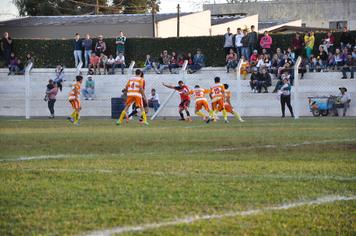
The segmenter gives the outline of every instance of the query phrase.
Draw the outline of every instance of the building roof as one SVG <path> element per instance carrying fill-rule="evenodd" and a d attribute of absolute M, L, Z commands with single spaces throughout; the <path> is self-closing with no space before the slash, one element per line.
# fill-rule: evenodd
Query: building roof
<path fill-rule="evenodd" d="M 277 20 L 272 20 L 260 22 L 258 22 L 258 27 L 260 30 L 268 28 L 279 25 L 287 23 L 292 21 L 294 20 L 284 20 L 281 19 Z"/>
<path fill-rule="evenodd" d="M 309 27 L 303 27 L 291 26 L 285 25 L 269 31 L 271 33 L 281 33 L 298 32 L 307 32 L 311 31 L 316 32 L 327 32 L 331 30 L 328 28 Z"/>
<path fill-rule="evenodd" d="M 244 18 L 243 16 L 234 16 L 232 17 L 212 17 L 211 20 L 211 25 L 215 25 L 222 24 L 237 20 Z"/>
<path fill-rule="evenodd" d="M 71 25 L 94 24 L 101 24 L 108 25 L 106 24 L 128 23 L 143 24 L 152 23 L 152 14 L 113 14 L 111 15 L 89 15 L 67 16 L 33 16 L 14 19 L 13 20 L 1 21 L 0 25 L 12 26 L 13 27 L 42 26 L 48 26 Z M 162 21 L 177 17 L 177 13 L 168 13 L 166 14 L 156 14 L 156 21 Z M 181 13 L 180 16 L 185 16 L 194 13 Z"/>

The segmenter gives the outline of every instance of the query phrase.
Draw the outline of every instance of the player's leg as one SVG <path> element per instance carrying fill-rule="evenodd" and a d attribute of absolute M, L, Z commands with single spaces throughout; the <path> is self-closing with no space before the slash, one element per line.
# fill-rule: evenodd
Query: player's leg
<path fill-rule="evenodd" d="M 185 120 L 183 112 L 184 108 L 183 107 L 183 103 L 182 101 L 179 105 L 179 108 L 178 112 L 179 110 L 180 120 Z"/>
<path fill-rule="evenodd" d="M 120 117 L 119 118 L 116 123 L 117 125 L 121 125 L 123 120 L 126 116 L 127 112 L 129 108 L 132 104 L 133 102 L 134 104 L 134 100 L 133 97 L 128 97 L 127 100 L 126 105 L 122 112 L 121 113 Z"/>
<path fill-rule="evenodd" d="M 202 101 L 197 101 L 195 105 L 195 114 L 203 118 L 204 120 L 205 116 L 203 112 L 201 112 L 202 106 L 203 106 Z"/>
<path fill-rule="evenodd" d="M 74 100 L 75 102 L 75 113 L 74 120 L 74 124 L 78 124 L 79 123 L 80 115 L 81 105 L 79 100 Z"/>
<path fill-rule="evenodd" d="M 185 101 L 184 102 L 184 109 L 186 113 L 187 117 L 186 119 L 187 121 L 191 121 L 192 120 L 190 116 L 189 107 L 190 102 L 191 101 L 187 100 Z"/>
<path fill-rule="evenodd" d="M 148 125 L 147 118 L 147 116 L 145 108 L 143 105 L 143 101 L 142 98 L 136 97 L 135 96 L 135 101 L 136 105 L 140 108 L 142 117 L 142 120 L 145 125 Z"/>
<path fill-rule="evenodd" d="M 222 112 L 225 123 L 228 123 L 227 116 L 227 112 L 226 112 L 223 99 L 220 99 L 219 102 L 219 107 Z"/>

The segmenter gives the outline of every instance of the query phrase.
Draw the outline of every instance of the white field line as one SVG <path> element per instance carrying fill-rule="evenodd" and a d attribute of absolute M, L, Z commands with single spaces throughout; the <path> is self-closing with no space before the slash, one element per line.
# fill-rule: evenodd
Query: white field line
<path fill-rule="evenodd" d="M 215 219 L 228 218 L 240 216 L 248 216 L 260 214 L 271 211 L 285 210 L 304 206 L 317 205 L 332 203 L 336 201 L 347 201 L 356 200 L 356 196 L 324 196 L 314 200 L 294 202 L 280 205 L 272 207 L 266 207 L 262 208 L 243 211 L 228 212 L 220 214 L 202 215 L 195 215 L 177 219 L 170 221 L 165 221 L 154 223 L 143 224 L 134 226 L 123 226 L 107 229 L 90 232 L 85 235 L 92 236 L 108 236 L 114 234 L 119 234 L 127 232 L 140 232 L 148 230 L 152 230 L 164 227 L 170 226 L 174 226 L 184 224 L 190 224 L 199 221 L 210 220 Z"/>
<path fill-rule="evenodd" d="M 38 171 L 45 172 L 57 172 L 80 173 L 94 173 L 117 174 L 140 174 L 144 175 L 165 176 L 191 177 L 223 177 L 237 179 L 271 179 L 294 180 L 325 180 L 348 181 L 356 181 L 356 176 L 352 176 L 348 177 L 342 176 L 316 175 L 317 176 L 303 175 L 272 175 L 274 174 L 266 175 L 238 175 L 232 174 L 201 172 L 203 173 L 196 172 L 192 173 L 186 172 L 172 172 L 156 171 L 134 170 L 126 170 L 104 169 L 77 169 L 55 168 L 24 168 L 22 169 L 19 168 L 15 169 L 10 169 L 16 171 L 25 171 L 34 172 Z"/>
<path fill-rule="evenodd" d="M 335 143 L 352 142 L 356 141 L 356 138 L 351 138 L 349 139 L 334 139 L 330 140 L 310 141 L 305 141 L 301 143 L 292 143 L 280 145 L 273 144 L 261 145 L 255 145 L 244 147 L 235 147 L 223 148 L 207 149 L 204 151 L 215 152 L 222 152 L 227 151 L 259 149 L 270 148 L 282 148 L 295 147 L 307 145 L 322 144 Z M 27 156 L 11 159 L 0 159 L 0 162 L 25 161 L 36 160 L 61 159 L 68 159 L 72 157 L 94 157 L 100 154 L 61 154 L 57 155 L 51 155 L 31 156 Z M 133 153 L 116 153 L 118 154 L 113 153 L 105 154 L 102 155 L 121 156 L 130 155 Z M 138 154 L 152 155 L 162 154 L 158 152 L 143 152 Z M 184 153 L 197 153 L 205 150 L 192 150 L 191 151 L 187 151 Z"/>

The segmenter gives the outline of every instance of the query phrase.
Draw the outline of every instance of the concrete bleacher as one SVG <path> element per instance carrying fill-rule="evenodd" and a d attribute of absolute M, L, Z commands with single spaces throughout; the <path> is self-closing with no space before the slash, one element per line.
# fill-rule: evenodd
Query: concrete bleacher
<path fill-rule="evenodd" d="M 172 90 L 162 86 L 162 82 L 176 84 L 178 80 L 184 80 L 189 87 L 194 87 L 195 84 L 208 88 L 212 83 L 215 76 L 221 77 L 222 82 L 230 84 L 230 89 L 233 93 L 233 97 L 232 101 L 233 105 L 239 108 L 239 112 L 244 116 L 280 116 L 280 105 L 276 94 L 272 93 L 273 87 L 269 88 L 270 93 L 262 93 L 260 94 L 252 93 L 249 86 L 249 80 L 241 81 L 241 90 L 240 101 L 237 101 L 237 86 L 236 73 L 226 73 L 225 68 L 205 68 L 201 71 L 194 74 L 169 74 L 166 72 L 161 75 L 151 73 L 145 74 L 146 84 L 146 94 L 148 95 L 152 87 L 155 88 L 160 97 L 161 103 L 169 96 Z M 342 86 L 347 87 L 352 96 L 351 107 L 347 114 L 351 116 L 356 116 L 356 80 L 341 80 L 341 72 L 327 72 L 323 73 L 306 73 L 303 80 L 300 80 L 300 84 L 298 96 L 298 101 L 300 105 L 300 116 L 311 116 L 311 112 L 308 109 L 308 96 L 335 95 L 338 93 L 338 88 Z M 96 99 L 87 101 L 82 98 L 82 116 L 102 116 L 107 117 L 111 116 L 111 97 L 120 97 L 122 90 L 131 74 L 117 75 L 97 75 L 93 76 L 96 84 Z M 24 76 L 7 76 L 8 69 L 0 69 L 0 116 L 25 116 L 25 89 Z M 31 80 L 31 116 L 48 116 L 47 103 L 43 100 L 45 90 L 48 80 L 54 78 L 54 69 L 38 69 L 34 68 L 31 72 L 30 76 Z M 56 116 L 66 116 L 70 113 L 71 109 L 70 105 L 67 101 L 68 94 L 71 88 L 76 71 L 74 68 L 65 69 L 65 81 L 63 85 L 63 91 L 58 94 L 55 106 Z M 162 117 L 177 116 L 177 106 L 179 103 L 179 96 L 176 92 L 158 117 Z M 193 114 L 195 104 L 191 103 L 191 111 Z M 296 101 L 292 98 L 294 106 Z M 84 68 L 82 73 L 86 74 Z M 153 111 L 149 112 L 152 116 Z"/>

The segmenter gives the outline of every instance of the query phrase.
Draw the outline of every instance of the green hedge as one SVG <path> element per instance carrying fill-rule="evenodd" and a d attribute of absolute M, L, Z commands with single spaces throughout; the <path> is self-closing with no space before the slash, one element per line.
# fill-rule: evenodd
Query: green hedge
<path fill-rule="evenodd" d="M 207 66 L 224 66 L 225 62 L 225 57 L 223 49 L 223 36 L 213 36 L 211 37 L 201 37 L 161 38 L 152 39 L 148 38 L 131 38 L 127 40 L 126 47 L 126 61 L 136 60 L 137 65 L 142 66 L 145 59 L 145 54 L 150 54 L 156 59 L 165 48 L 170 52 L 174 50 L 179 54 L 189 52 L 195 53 L 196 48 L 201 48 L 207 59 Z M 33 53 L 35 60 L 35 67 L 53 67 L 57 64 L 60 63 L 67 67 L 74 67 L 73 48 L 73 40 L 41 40 L 19 39 L 14 39 L 14 50 L 16 54 L 20 56 L 23 60 L 27 52 Z M 278 47 L 285 49 L 291 46 L 292 38 L 295 34 L 272 34 L 273 42 L 272 47 L 274 51 Z M 115 54 L 115 39 L 105 39 L 107 47 L 107 54 Z M 325 37 L 326 33 L 317 33 L 314 50 L 317 51 L 317 47 L 320 43 L 321 39 Z M 334 33 L 337 43 L 341 34 L 342 33 L 338 32 Z M 356 31 L 352 32 L 354 39 L 356 36 Z"/>

